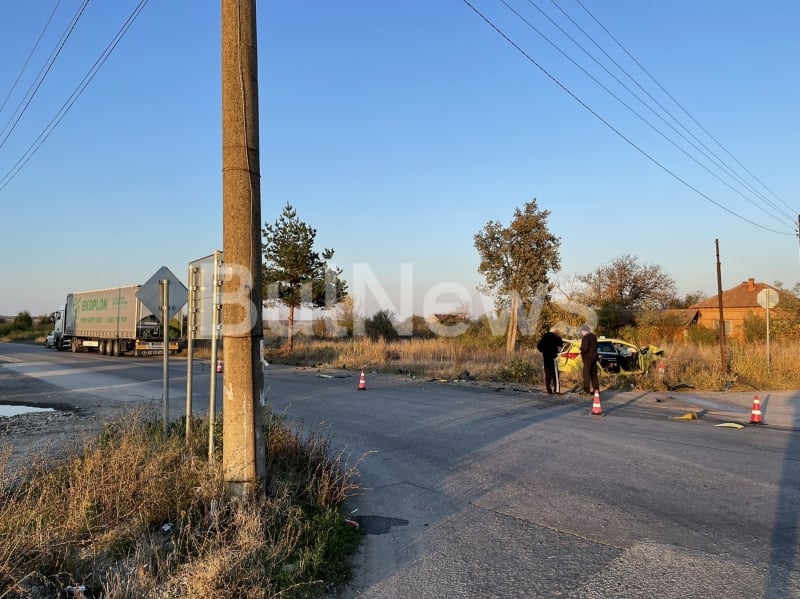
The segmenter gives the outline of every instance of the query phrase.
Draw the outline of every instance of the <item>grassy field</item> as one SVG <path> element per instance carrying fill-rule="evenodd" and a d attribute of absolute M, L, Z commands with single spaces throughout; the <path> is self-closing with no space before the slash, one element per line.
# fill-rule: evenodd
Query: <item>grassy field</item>
<path fill-rule="evenodd" d="M 357 370 L 363 368 L 377 371 L 443 379 L 454 379 L 465 374 L 480 380 L 507 381 L 543 385 L 542 355 L 534 349 L 524 347 L 509 357 L 501 347 L 458 338 L 408 339 L 389 342 L 366 340 L 321 340 L 301 337 L 296 340 L 292 351 L 277 349 L 267 350 L 267 360 L 277 363 Z M 719 345 L 663 344 L 665 372 L 663 379 L 656 369 L 648 374 L 632 376 L 618 375 L 601 375 L 601 386 L 614 388 L 634 386 L 647 389 L 657 389 L 680 383 L 691 385 L 700 390 L 750 389 L 767 390 L 800 389 L 800 343 L 771 343 L 768 368 L 767 349 L 765 342 L 743 344 L 731 342 L 726 347 L 728 369 L 723 371 Z M 579 383 L 576 375 L 567 375 L 564 387 Z"/>
<path fill-rule="evenodd" d="M 518 351 L 510 357 L 505 354 L 502 338 L 473 337 L 466 335 L 460 337 L 422 339 L 404 338 L 394 341 L 359 339 L 322 339 L 298 335 L 291 352 L 281 348 L 284 339 L 268 339 L 267 360 L 277 363 L 355 370 L 365 368 L 375 371 L 453 380 L 467 371 L 472 378 L 483 380 L 508 381 L 538 385 L 543 384 L 542 360 L 539 352 L 523 343 Z M 691 343 L 665 343 L 660 345 L 665 351 L 665 374 L 663 378 L 656 372 L 638 376 L 601 375 L 601 384 L 605 387 L 633 386 L 654 389 L 681 383 L 703 390 L 742 389 L 771 390 L 800 389 L 800 341 L 777 340 L 771 343 L 768 351 L 765 341 L 743 342 L 729 341 L 726 347 L 726 369 L 723 369 L 719 345 Z M 0 340 L 34 343 L 42 343 L 52 324 L 35 320 L 33 326 L 22 330 L 15 328 L 12 323 L 0 324 Z M 565 386 L 579 383 L 575 375 L 566 377 Z M 196 355 L 203 358 L 203 351 L 197 351 Z"/>

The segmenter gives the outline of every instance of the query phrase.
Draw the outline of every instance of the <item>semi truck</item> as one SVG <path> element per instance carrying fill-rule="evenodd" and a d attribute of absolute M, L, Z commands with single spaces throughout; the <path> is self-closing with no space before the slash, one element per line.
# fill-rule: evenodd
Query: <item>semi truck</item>
<path fill-rule="evenodd" d="M 89 291 L 68 293 L 65 304 L 51 315 L 54 325 L 55 347 L 61 351 L 95 351 L 103 355 L 117 356 L 132 353 L 136 356 L 163 355 L 163 331 L 159 319 L 136 297 L 140 284 L 120 287 Z M 180 350 L 179 340 L 169 340 L 169 352 L 175 353 Z"/>

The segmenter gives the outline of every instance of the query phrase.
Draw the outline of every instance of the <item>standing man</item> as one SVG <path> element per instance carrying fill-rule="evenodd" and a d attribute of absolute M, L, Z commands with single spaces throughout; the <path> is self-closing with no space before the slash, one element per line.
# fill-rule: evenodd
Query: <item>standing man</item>
<path fill-rule="evenodd" d="M 543 359 L 546 390 L 548 394 L 560 393 L 560 383 L 557 365 L 558 355 L 563 345 L 563 341 L 556 327 L 551 327 L 550 330 L 543 335 L 537 344 L 537 349 L 542 353 Z"/>
<path fill-rule="evenodd" d="M 597 338 L 588 325 L 584 325 L 579 329 L 582 337 L 580 351 L 583 364 L 583 392 L 587 394 L 592 393 L 593 390 L 599 390 L 598 363 L 597 342 Z"/>

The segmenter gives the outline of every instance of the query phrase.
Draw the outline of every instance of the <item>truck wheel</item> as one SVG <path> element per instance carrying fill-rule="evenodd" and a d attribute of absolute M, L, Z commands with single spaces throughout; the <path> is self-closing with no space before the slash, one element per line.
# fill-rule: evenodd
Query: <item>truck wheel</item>
<path fill-rule="evenodd" d="M 101 356 L 106 354 L 106 350 L 105 341 L 103 340 L 99 340 L 98 343 L 98 352 Z"/>
<path fill-rule="evenodd" d="M 112 342 L 112 347 L 111 354 L 116 357 L 120 356 L 120 343 L 117 339 Z"/>
<path fill-rule="evenodd" d="M 73 353 L 77 353 L 78 351 L 79 344 L 78 339 L 73 337 L 71 340 L 71 350 Z"/>

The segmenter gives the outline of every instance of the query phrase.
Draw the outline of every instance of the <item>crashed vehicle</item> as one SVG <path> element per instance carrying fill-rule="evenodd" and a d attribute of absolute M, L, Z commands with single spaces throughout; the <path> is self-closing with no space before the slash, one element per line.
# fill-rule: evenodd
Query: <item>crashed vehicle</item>
<path fill-rule="evenodd" d="M 658 366 L 658 362 L 664 357 L 664 350 L 653 345 L 640 347 L 633 343 L 618 339 L 608 338 L 601 336 L 598 340 L 597 346 L 600 370 L 608 374 L 635 374 L 644 373 Z M 581 373 L 583 364 L 580 352 L 581 340 L 565 340 L 558 358 L 558 371 L 565 373 Z"/>

